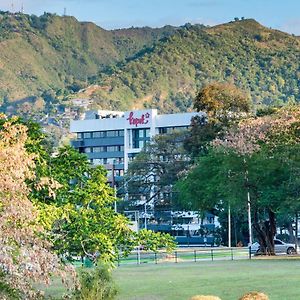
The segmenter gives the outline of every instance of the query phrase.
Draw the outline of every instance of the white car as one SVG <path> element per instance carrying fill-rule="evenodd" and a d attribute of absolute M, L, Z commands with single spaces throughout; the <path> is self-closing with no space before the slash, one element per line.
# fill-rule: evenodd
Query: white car
<path fill-rule="evenodd" d="M 286 243 L 278 239 L 274 239 L 275 253 L 278 254 L 294 254 L 296 253 L 295 244 Z M 259 248 L 260 246 L 258 242 L 256 242 L 251 245 L 251 253 L 254 254 L 259 254 L 260 250 Z"/>

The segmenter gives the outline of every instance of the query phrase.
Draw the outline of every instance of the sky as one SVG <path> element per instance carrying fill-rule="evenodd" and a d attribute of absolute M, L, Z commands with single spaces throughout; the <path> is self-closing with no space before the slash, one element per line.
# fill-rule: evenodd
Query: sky
<path fill-rule="evenodd" d="M 24 13 L 40 15 L 45 11 L 62 15 L 65 7 L 68 15 L 74 16 L 81 21 L 91 21 L 106 29 L 114 29 L 134 26 L 139 27 L 143 26 L 160 27 L 166 25 L 182 25 L 186 23 L 199 23 L 212 26 L 217 24 L 229 22 L 236 17 L 254 18 L 265 26 L 295 34 L 300 36 L 300 0 L 189 0 L 0 0 L 0 10 L 20 11 L 23 3 Z"/>

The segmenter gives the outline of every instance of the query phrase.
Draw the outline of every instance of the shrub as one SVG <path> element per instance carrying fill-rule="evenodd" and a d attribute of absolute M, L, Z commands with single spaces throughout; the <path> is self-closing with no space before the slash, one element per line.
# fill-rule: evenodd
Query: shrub
<path fill-rule="evenodd" d="M 242 296 L 239 300 L 269 300 L 269 298 L 266 294 L 258 292 L 249 292 Z"/>
<path fill-rule="evenodd" d="M 101 264 L 92 269 L 86 269 L 82 268 L 79 272 L 80 289 L 75 292 L 75 299 L 78 300 L 110 300 L 114 299 L 117 293 L 117 290 L 113 282 L 110 270 L 106 265 Z"/>
<path fill-rule="evenodd" d="M 1 270 L 0 273 L 0 299 L 3 300 L 17 300 L 20 298 L 20 294 L 17 290 L 13 288 L 6 282 L 4 274 Z"/>

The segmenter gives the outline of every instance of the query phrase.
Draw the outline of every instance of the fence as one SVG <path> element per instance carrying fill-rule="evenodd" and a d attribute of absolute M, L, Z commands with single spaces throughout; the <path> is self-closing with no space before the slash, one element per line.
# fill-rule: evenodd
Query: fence
<path fill-rule="evenodd" d="M 126 257 L 123 257 L 121 252 L 119 255 L 117 261 L 117 266 L 128 264 L 136 264 L 138 265 L 146 263 L 154 264 L 165 263 L 197 262 L 204 261 L 226 260 L 230 260 L 251 259 L 251 251 L 248 247 L 240 248 L 218 248 L 210 247 L 212 248 L 182 249 L 178 249 L 171 253 L 161 251 L 157 252 L 151 252 L 139 250 L 134 251 Z"/>

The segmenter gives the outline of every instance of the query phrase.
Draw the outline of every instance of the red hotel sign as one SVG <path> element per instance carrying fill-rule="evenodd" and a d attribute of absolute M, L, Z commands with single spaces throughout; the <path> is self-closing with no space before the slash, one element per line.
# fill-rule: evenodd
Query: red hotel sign
<path fill-rule="evenodd" d="M 143 114 L 139 117 L 135 117 L 134 114 L 134 112 L 130 112 L 129 115 L 130 116 L 126 119 L 128 120 L 130 125 L 132 125 L 136 127 L 138 127 L 138 125 L 145 125 L 149 123 L 150 114 L 149 113 Z"/>

